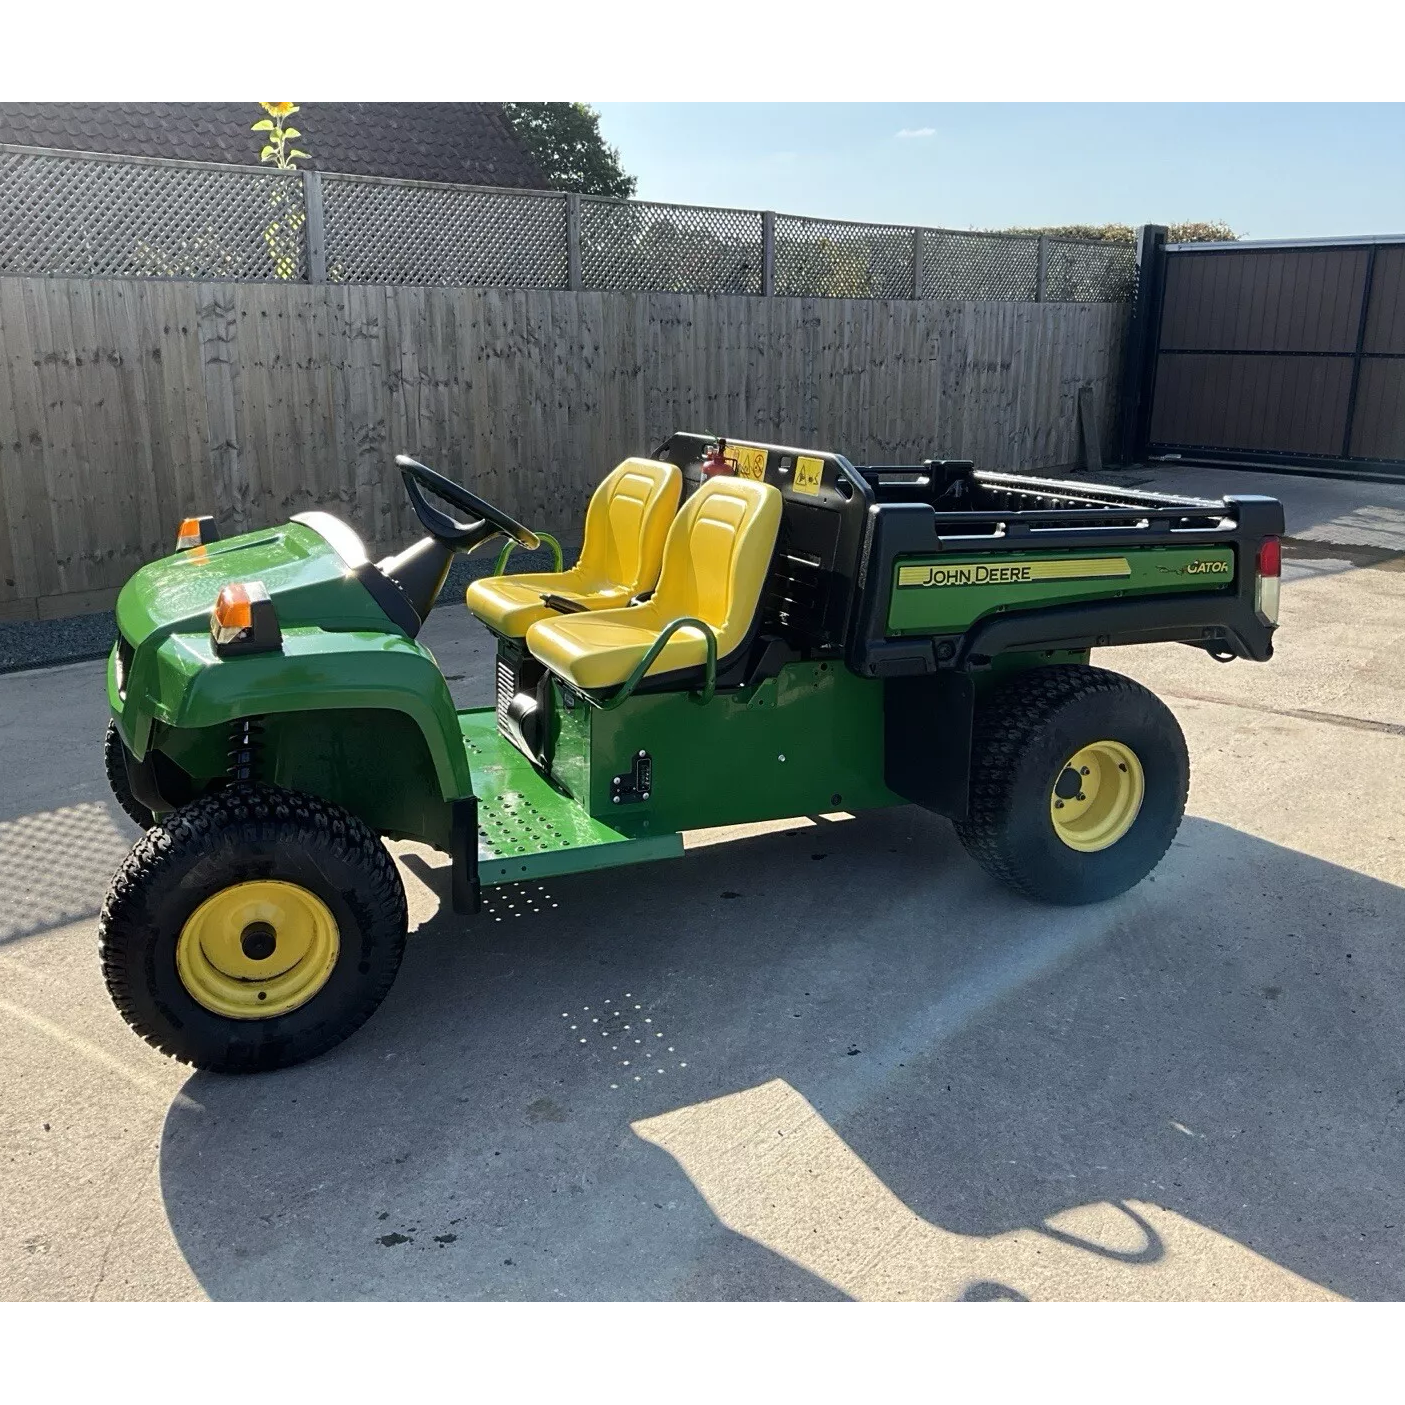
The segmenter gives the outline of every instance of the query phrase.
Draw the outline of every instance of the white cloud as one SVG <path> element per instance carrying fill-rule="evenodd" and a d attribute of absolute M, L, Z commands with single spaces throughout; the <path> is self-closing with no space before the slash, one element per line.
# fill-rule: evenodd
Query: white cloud
<path fill-rule="evenodd" d="M 898 139 L 928 138 L 936 135 L 936 129 L 932 127 L 923 127 L 919 128 L 902 128 L 895 134 Z"/>

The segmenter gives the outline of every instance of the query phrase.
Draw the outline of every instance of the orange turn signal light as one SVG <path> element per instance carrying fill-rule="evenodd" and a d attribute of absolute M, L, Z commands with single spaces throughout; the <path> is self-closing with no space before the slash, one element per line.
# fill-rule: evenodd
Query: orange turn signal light
<path fill-rule="evenodd" d="M 215 519 L 210 515 L 184 518 L 178 530 L 176 547 L 177 551 L 183 551 L 220 541 L 220 535 Z"/>
<path fill-rule="evenodd" d="M 219 634 L 232 634 L 251 627 L 252 621 L 250 587 L 243 583 L 230 583 L 222 588 L 217 598 L 212 617 L 212 624 Z M 267 599 L 267 594 L 260 583 L 255 582 L 255 588 L 263 591 L 263 598 Z"/>
<path fill-rule="evenodd" d="M 281 648 L 282 642 L 281 630 L 274 605 L 261 581 L 228 583 L 220 590 L 210 617 L 210 630 L 215 652 L 221 655 L 256 652 Z"/>

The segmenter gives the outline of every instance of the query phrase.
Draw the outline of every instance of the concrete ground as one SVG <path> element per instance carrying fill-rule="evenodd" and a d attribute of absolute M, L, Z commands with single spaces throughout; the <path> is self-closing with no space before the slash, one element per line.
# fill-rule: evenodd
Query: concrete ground
<path fill-rule="evenodd" d="M 823 1299 L 828 1298 L 1398 1298 L 1405 1294 L 1405 856 L 1405 488 L 1179 469 L 1128 475 L 1174 492 L 1268 491 L 1287 501 L 1292 542 L 1278 658 L 1223 666 L 1173 644 L 1097 655 L 1157 689 L 1185 726 L 1195 767 L 1188 818 L 1155 876 L 1113 903 L 1066 912 L 1009 897 L 967 859 L 944 821 L 915 809 L 695 835 L 683 860 L 517 888 L 467 923 L 441 910 L 445 874 L 427 852 L 399 845 L 415 926 L 398 984 L 363 1031 L 318 1062 L 271 1076 L 226 1079 L 173 1065 L 129 1033 L 105 996 L 94 952 L 95 918 L 108 878 L 136 833 L 106 796 L 97 744 L 105 717 L 99 663 L 0 677 L 0 1296 L 7 1298 Z M 489 699 L 487 638 L 450 602 L 427 631 L 461 703 Z"/>

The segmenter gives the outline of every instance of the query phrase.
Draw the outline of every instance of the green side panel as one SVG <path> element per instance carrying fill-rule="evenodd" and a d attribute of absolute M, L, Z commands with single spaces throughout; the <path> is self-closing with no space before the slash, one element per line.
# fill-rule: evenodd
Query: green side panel
<path fill-rule="evenodd" d="M 636 695 L 615 711 L 600 711 L 556 693 L 553 776 L 576 799 L 624 833 L 638 835 L 905 803 L 883 785 L 883 691 L 881 681 L 861 679 L 836 663 L 789 664 L 778 676 L 745 691 L 718 694 L 705 706 L 683 692 Z M 639 751 L 648 752 L 653 770 L 649 799 L 614 804 L 613 778 L 628 775 Z"/>
<path fill-rule="evenodd" d="M 377 833 L 392 838 L 414 839 L 447 850 L 452 842 L 452 809 L 442 796 L 426 742 L 416 723 L 402 711 L 351 709 L 274 713 L 262 719 L 257 737 L 256 779 L 321 797 L 351 811 Z M 200 783 L 227 774 L 230 728 L 223 726 L 201 730 L 158 727 L 154 739 L 156 747 Z"/>
<path fill-rule="evenodd" d="M 282 628 L 316 624 L 328 630 L 397 630 L 328 542 L 308 525 L 292 522 L 206 546 L 179 552 L 143 566 L 123 586 L 116 604 L 117 623 L 122 633 L 134 647 L 176 633 L 208 629 L 209 616 L 221 587 L 230 582 L 262 581 L 275 601 Z"/>
<path fill-rule="evenodd" d="M 499 734 L 494 709 L 480 709 L 458 714 L 464 749 L 472 767 L 478 802 L 479 840 L 478 848 L 479 880 L 485 886 L 584 871 L 678 856 L 683 852 L 681 836 L 674 831 L 635 838 L 589 816 L 575 800 L 553 788 L 521 753 Z"/>
<path fill-rule="evenodd" d="M 452 842 L 452 809 L 443 796 L 425 738 L 418 725 L 406 713 L 389 710 L 342 709 L 337 711 L 287 712 L 268 718 L 262 739 L 269 762 L 263 776 L 280 786 L 319 795 L 352 811 L 378 833 L 393 838 L 415 839 L 447 851 Z"/>
<path fill-rule="evenodd" d="M 332 632 L 310 627 L 285 628 L 282 651 L 225 658 L 216 656 L 204 627 L 198 633 L 173 633 L 156 648 L 137 653 L 124 699 L 117 696 L 113 668 L 109 666 L 109 700 L 125 742 L 140 757 L 166 728 L 195 732 L 226 727 L 237 718 L 292 713 L 336 712 L 351 709 L 405 714 L 422 736 L 439 800 L 451 800 L 472 794 L 472 779 L 450 693 L 433 655 L 421 645 L 396 632 Z M 364 767 L 388 784 L 409 785 L 409 778 L 394 776 L 389 755 L 382 762 L 374 747 L 363 756 Z"/>
<path fill-rule="evenodd" d="M 1234 552 L 1231 546 L 1143 548 L 1112 552 L 1094 550 L 906 557 L 896 563 L 887 629 L 892 634 L 961 632 L 981 617 L 999 612 L 1129 596 L 1205 590 L 1230 586 L 1234 578 Z"/>

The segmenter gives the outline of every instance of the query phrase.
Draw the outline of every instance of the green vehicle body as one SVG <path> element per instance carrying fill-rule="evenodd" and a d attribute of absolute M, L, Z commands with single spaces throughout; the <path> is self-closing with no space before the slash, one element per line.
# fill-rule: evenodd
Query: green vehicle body
<path fill-rule="evenodd" d="M 1270 499 L 1170 500 L 1084 485 L 976 474 L 968 464 L 858 470 L 839 455 L 825 455 L 845 525 L 829 574 L 847 593 L 806 647 L 778 650 L 770 666 L 702 688 L 631 691 L 615 703 L 585 697 L 549 675 L 542 687 L 544 739 L 534 757 L 501 725 L 503 707 L 456 710 L 440 667 L 406 620 L 371 589 L 359 541 L 323 513 L 175 553 L 136 572 L 115 607 L 120 636 L 107 665 L 108 698 L 139 799 L 159 815 L 225 782 L 239 737 L 256 739 L 257 779 L 322 797 L 348 809 L 383 837 L 422 841 L 453 856 L 455 908 L 475 908 L 480 887 L 678 855 L 684 830 L 836 811 L 857 811 L 914 802 L 960 818 L 973 710 L 984 692 L 1016 670 L 1085 660 L 1099 644 L 1173 638 L 1225 656 L 1268 658 L 1273 625 L 1253 613 L 1254 560 L 1261 541 L 1282 532 L 1282 510 Z M 210 637 L 210 610 L 223 585 L 261 580 L 278 611 L 281 649 L 221 658 Z M 677 435 L 664 447 L 687 471 L 711 437 Z M 1010 529 L 1053 520 L 1042 542 L 1011 550 Z M 973 486 L 956 512 L 944 510 L 936 489 L 958 480 Z M 499 640 L 501 672 L 520 668 L 521 645 Z M 1006 532 L 979 537 L 977 520 L 999 517 Z M 762 445 L 777 463 L 801 451 Z M 1097 536 L 1098 518 L 1122 524 Z M 919 747 L 932 759 L 910 765 Z"/>

